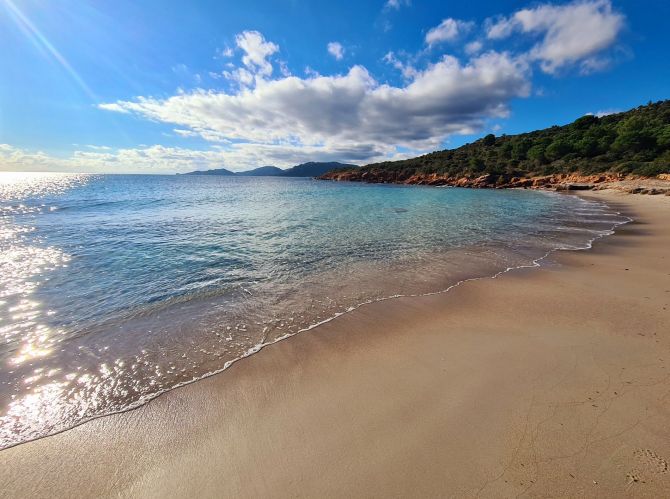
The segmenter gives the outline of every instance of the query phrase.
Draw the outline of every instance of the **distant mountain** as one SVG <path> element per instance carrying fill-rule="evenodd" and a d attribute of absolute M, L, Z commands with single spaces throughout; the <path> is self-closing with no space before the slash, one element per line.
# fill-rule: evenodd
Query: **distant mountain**
<path fill-rule="evenodd" d="M 246 176 L 280 176 L 284 174 L 284 170 L 275 166 L 263 166 L 250 170 L 241 172 L 237 172 L 237 175 Z"/>
<path fill-rule="evenodd" d="M 233 172 L 224 168 L 202 171 L 195 171 L 184 174 L 187 175 L 201 175 L 224 176 L 271 176 L 294 177 L 314 177 L 322 175 L 331 170 L 336 169 L 350 169 L 357 168 L 356 165 L 333 162 L 307 162 L 284 170 L 274 166 L 265 166 L 250 170 L 241 172 Z"/>
<path fill-rule="evenodd" d="M 195 171 L 184 174 L 186 175 L 200 175 L 223 176 L 234 176 L 237 174 L 224 168 L 219 168 L 221 169 L 216 169 L 199 171 Z"/>
<path fill-rule="evenodd" d="M 340 162 L 308 162 L 306 163 L 300 164 L 283 171 L 282 176 L 291 177 L 313 177 L 322 175 L 331 170 L 345 168 L 357 168 L 357 165 L 338 163 Z"/>

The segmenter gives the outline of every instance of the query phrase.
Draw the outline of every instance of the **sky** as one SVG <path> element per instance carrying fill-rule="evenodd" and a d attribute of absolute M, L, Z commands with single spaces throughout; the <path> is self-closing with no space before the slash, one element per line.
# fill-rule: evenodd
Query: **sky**
<path fill-rule="evenodd" d="M 170 173 L 216 168 L 240 171 L 265 165 L 287 167 L 307 161 L 337 161 L 361 164 L 410 157 L 471 142 L 488 133 L 511 134 L 568 123 L 585 114 L 608 114 L 670 97 L 669 2 L 665 0 L 489 1 L 416 0 L 332 1 L 307 0 L 173 1 L 0 0 L 0 170 L 129 173 Z"/>

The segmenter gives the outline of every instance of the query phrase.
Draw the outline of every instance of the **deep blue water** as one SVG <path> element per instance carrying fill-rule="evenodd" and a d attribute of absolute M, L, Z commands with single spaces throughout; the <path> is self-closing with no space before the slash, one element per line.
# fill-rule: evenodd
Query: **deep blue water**
<path fill-rule="evenodd" d="M 368 301 L 401 294 L 419 294 L 442 290 L 461 279 L 489 276 L 509 267 L 523 266 L 557 248 L 583 248 L 623 219 L 605 206 L 572 197 L 525 191 L 501 191 L 337 183 L 309 179 L 0 173 L 0 448 L 66 428 L 91 417 L 135 406 L 170 388 L 215 372 L 266 344 L 309 327 Z"/>

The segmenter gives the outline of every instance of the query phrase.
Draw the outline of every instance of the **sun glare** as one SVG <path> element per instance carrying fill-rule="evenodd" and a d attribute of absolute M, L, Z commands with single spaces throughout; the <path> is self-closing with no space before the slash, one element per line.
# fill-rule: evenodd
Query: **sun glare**
<path fill-rule="evenodd" d="M 68 61 L 61 53 L 15 4 L 12 0 L 4 0 L 11 17 L 19 28 L 30 41 L 40 50 L 60 64 L 90 99 L 97 101 L 98 99 L 94 93 Z"/>

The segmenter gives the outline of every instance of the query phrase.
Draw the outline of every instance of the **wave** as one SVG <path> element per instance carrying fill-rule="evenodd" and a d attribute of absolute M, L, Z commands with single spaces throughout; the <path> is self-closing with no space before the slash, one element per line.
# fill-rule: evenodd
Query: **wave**
<path fill-rule="evenodd" d="M 581 244 L 562 242 L 553 242 L 550 248 L 526 262 L 506 267 L 487 275 L 460 279 L 452 284 L 438 290 L 415 293 L 396 293 L 364 300 L 349 306 L 344 310 L 333 313 L 326 317 L 311 321 L 294 331 L 270 338 L 268 328 L 264 328 L 261 340 L 248 346 L 236 357 L 225 361 L 220 368 L 213 369 L 186 380 L 176 382 L 165 388 L 149 393 L 140 394 L 135 400 L 129 401 L 123 406 L 82 418 L 77 421 L 65 421 L 52 427 L 50 431 L 42 434 L 35 433 L 28 435 L 9 434 L 0 439 L 0 446 L 5 448 L 61 432 L 94 419 L 135 409 L 167 392 L 206 378 L 222 373 L 236 363 L 253 355 L 270 346 L 302 333 L 310 331 L 345 315 L 372 304 L 401 298 L 429 296 L 447 293 L 469 282 L 499 278 L 507 273 L 523 269 L 540 268 L 551 255 L 560 251 L 579 251 L 591 249 L 596 241 L 612 234 L 622 225 L 630 222 L 634 219 L 618 212 L 613 212 L 615 220 L 609 220 L 607 228 L 582 230 L 578 227 L 552 227 L 552 229 L 572 233 L 578 232 L 589 235 Z M 594 213 L 600 210 L 609 212 L 610 208 L 606 204 L 598 201 L 582 200 L 585 204 L 582 214 Z"/>

